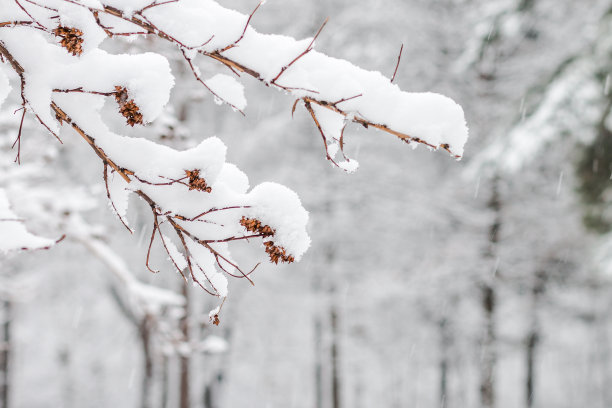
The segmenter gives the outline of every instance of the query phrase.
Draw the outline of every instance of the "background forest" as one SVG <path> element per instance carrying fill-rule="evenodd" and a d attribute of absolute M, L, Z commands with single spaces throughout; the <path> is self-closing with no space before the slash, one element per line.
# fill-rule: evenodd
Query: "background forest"
<path fill-rule="evenodd" d="M 612 93 L 612 3 L 608 0 L 268 0 L 251 22 L 259 32 L 284 34 L 299 38 L 313 36 L 327 16 L 331 19 L 316 43 L 319 51 L 392 76 L 401 44 L 404 50 L 395 82 L 406 91 L 432 91 L 448 95 L 463 106 L 471 135 L 461 162 L 420 147 L 414 150 L 388 135 L 354 125 L 347 128 L 347 153 L 362 165 L 351 175 L 329 165 L 322 153 L 320 137 L 306 110 L 291 111 L 292 99 L 251 80 L 245 81 L 249 103 L 244 116 L 214 102 L 212 96 L 196 86 L 182 59 L 171 60 L 177 82 L 167 114 L 139 134 L 182 149 L 215 134 L 228 145 L 228 157 L 250 176 L 252 186 L 266 179 L 287 185 L 297 192 L 310 215 L 312 246 L 301 262 L 288 266 L 261 265 L 254 275 L 254 288 L 245 280 L 234 280 L 219 327 L 211 324 L 208 313 L 216 304 L 198 288 L 188 287 L 173 273 L 151 274 L 143 265 L 152 229 L 146 207 L 128 217 L 136 233 L 129 235 L 108 207 L 98 161 L 83 142 L 69 139 L 60 147 L 33 120 L 25 123 L 20 167 L 11 148 L 21 117 L 5 106 L 0 115 L 0 186 L 20 199 L 12 203 L 16 214 L 46 212 L 56 216 L 28 223 L 30 230 L 52 238 L 66 233 L 66 240 L 51 249 L 2 258 L 0 266 L 0 336 L 4 339 L 0 357 L 0 407 L 278 408 L 523 407 L 612 407 L 612 205 Z M 127 52 L 147 46 L 173 59 L 169 45 L 141 42 L 114 42 L 112 52 Z M 219 3 L 247 14 L 258 4 L 253 0 L 226 0 Z M 255 249 L 246 247 L 233 255 L 247 263 Z M 218 65 L 201 63 L 202 72 L 214 74 Z M 158 253 L 153 262 L 163 266 L 165 257 Z M 134 197 L 131 208 L 144 207 Z M 6 105 L 18 107 L 17 97 Z"/>

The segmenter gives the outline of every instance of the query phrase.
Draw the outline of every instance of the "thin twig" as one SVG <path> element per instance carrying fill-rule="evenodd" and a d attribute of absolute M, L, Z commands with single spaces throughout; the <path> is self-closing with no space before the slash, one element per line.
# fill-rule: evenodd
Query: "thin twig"
<path fill-rule="evenodd" d="M 397 62 L 395 69 L 395 70 L 391 79 L 390 81 L 392 84 L 395 78 L 400 64 L 402 53 L 404 46 L 404 44 L 402 43 L 398 57 Z"/>
<path fill-rule="evenodd" d="M 264 0 L 261 0 L 254 10 L 251 12 L 244 27 L 243 31 L 240 37 L 233 43 L 227 46 L 218 52 L 224 52 L 234 47 L 243 39 L 248 28 L 251 20 L 253 16 L 261 6 L 264 2 Z"/>
<path fill-rule="evenodd" d="M 328 22 L 330 18 L 326 18 L 326 19 L 321 26 L 306 49 L 287 65 L 281 68 L 280 72 L 277 75 L 271 82 L 271 83 L 275 84 L 276 82 L 285 71 L 301 58 L 312 50 L 312 48 L 316 40 Z"/>

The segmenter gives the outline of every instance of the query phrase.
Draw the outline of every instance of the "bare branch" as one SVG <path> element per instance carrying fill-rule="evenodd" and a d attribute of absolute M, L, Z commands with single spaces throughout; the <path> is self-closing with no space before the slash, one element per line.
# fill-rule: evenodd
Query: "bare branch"
<path fill-rule="evenodd" d="M 276 85 L 276 82 L 285 71 L 301 58 L 312 50 L 315 42 L 318 37 L 328 22 L 330 18 L 326 18 L 326 19 L 321 26 L 306 49 L 287 65 L 283 67 L 276 77 L 270 82 Z"/>
<path fill-rule="evenodd" d="M 398 57 L 397 63 L 392 77 L 390 81 L 392 84 L 395 78 L 400 64 L 402 53 L 404 46 L 404 44 L 402 44 L 400 50 Z"/>

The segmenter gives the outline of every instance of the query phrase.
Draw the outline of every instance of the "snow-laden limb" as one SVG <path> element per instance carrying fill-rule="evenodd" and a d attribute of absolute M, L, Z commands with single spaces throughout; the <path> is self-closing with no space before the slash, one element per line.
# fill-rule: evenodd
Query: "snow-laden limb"
<path fill-rule="evenodd" d="M 99 50 L 72 56 L 64 51 L 65 46 L 47 42 L 41 32 L 18 26 L 0 34 L 0 51 L 21 79 L 23 107 L 34 112 L 41 123 L 57 136 L 62 125 L 71 128 L 90 145 L 103 162 L 103 172 L 107 193 L 114 211 L 127 227 L 126 215 L 129 194 L 135 193 L 151 207 L 153 218 L 153 230 L 150 242 L 149 255 L 155 241 L 159 240 L 175 268 L 209 293 L 224 299 L 228 293 L 226 275 L 248 279 L 254 269 L 242 270 L 231 257 L 228 245 L 234 241 L 265 238 L 265 249 L 273 263 L 298 261 L 309 246 L 309 239 L 306 230 L 307 217 L 297 197 L 285 209 L 281 204 L 269 209 L 264 199 L 246 191 L 248 180 L 236 167 L 225 163 L 225 146 L 218 138 L 209 138 L 194 148 L 181 152 L 145 139 L 125 137 L 111 131 L 102 118 L 101 111 L 107 97 L 114 97 L 129 125 L 139 124 L 157 115 L 165 104 L 173 81 L 165 58 L 155 54 L 114 56 Z M 257 210 L 260 215 L 273 218 L 270 212 L 275 210 L 278 222 L 270 227 L 270 233 L 253 233 L 241 222 L 249 210 Z M 43 70 L 19 43 L 26 38 L 41 49 L 37 56 L 45 62 Z M 61 70 L 75 71 L 73 78 L 65 78 Z M 278 195 L 286 195 L 286 189 L 277 185 Z M 181 261 L 176 245 L 180 248 L 186 261 Z M 233 86 L 234 93 L 240 95 L 240 86 Z M 120 67 L 104 70 L 105 64 Z M 147 255 L 146 265 L 153 272 Z M 174 242 L 165 239 L 172 234 Z M 93 69 L 94 77 L 86 74 Z M 268 193 L 276 194 L 273 187 Z"/>
<path fill-rule="evenodd" d="M 71 0 L 28 0 L 28 7 L 48 12 L 38 20 L 40 30 L 49 32 L 58 26 L 52 17 L 56 13 L 63 13 L 65 9 L 81 7 L 89 11 L 98 25 L 110 37 L 129 34 L 154 34 L 177 45 L 199 81 L 213 91 L 199 76 L 199 72 L 192 62 L 198 54 L 218 60 L 236 74 L 247 73 L 268 85 L 282 90 L 307 104 L 315 104 L 338 113 L 351 121 L 393 134 L 406 142 L 422 143 L 434 149 L 443 148 L 457 158 L 461 157 L 468 134 L 463 112 L 460 106 L 447 97 L 432 93 L 406 93 L 379 72 L 366 71 L 348 62 L 327 56 L 313 50 L 316 37 L 299 41 L 287 36 L 260 34 L 249 25 L 251 17 L 223 7 L 211 0 L 182 0 L 170 2 L 120 2 L 101 1 L 98 5 Z M 232 89 L 227 96 L 214 92 L 216 97 L 239 109 L 232 101 L 236 93 Z M 134 25 L 131 32 L 113 28 L 116 21 Z M 18 8 L 13 15 L 14 20 L 29 20 Z M 2 0 L 10 4 L 12 0 Z"/>
<path fill-rule="evenodd" d="M 19 219 L 15 213 L 11 210 L 8 198 L 4 190 L 0 188 L 0 253 L 7 253 L 15 251 L 26 250 L 47 249 L 55 244 L 55 240 L 39 237 L 28 232 L 24 224 L 23 220 Z"/>
<path fill-rule="evenodd" d="M 328 160 L 346 171 L 354 171 L 359 164 L 344 155 L 344 130 L 349 121 L 390 133 L 407 142 L 424 144 L 433 149 L 443 148 L 459 159 L 468 135 L 462 108 L 446 96 L 430 93 L 406 93 L 381 74 L 361 69 L 348 62 L 317 53 L 313 47 L 324 26 L 312 38 L 297 40 L 286 36 L 260 34 L 249 25 L 253 14 L 247 16 L 226 8 L 211 0 L 152 1 L 148 0 L 0 0 L 0 55 L 4 64 L 1 69 L 12 68 L 19 78 L 23 115 L 28 111 L 59 140 L 61 129 L 71 129 L 91 147 L 103 162 L 103 176 L 112 209 L 128 229 L 127 212 L 129 195 L 137 195 L 150 207 L 153 225 L 146 265 L 152 271 L 150 255 L 156 242 L 160 244 L 177 271 L 223 302 L 227 294 L 227 275 L 247 279 L 254 269 L 244 270 L 231 258 L 230 246 L 233 242 L 262 239 L 263 249 L 273 263 L 298 261 L 311 243 L 305 229 L 309 217 L 295 193 L 280 185 L 265 182 L 249 191 L 248 179 L 238 168 L 225 162 L 225 145 L 217 138 L 206 139 L 192 149 L 180 151 L 140 138 L 127 137 L 110 130 L 101 113 L 105 103 L 115 104 L 118 115 L 130 126 L 141 125 L 155 120 L 167 104 L 174 81 L 167 58 L 153 53 L 115 55 L 98 48 L 105 38 L 153 35 L 175 45 L 196 80 L 221 101 L 242 112 L 247 103 L 242 86 L 234 77 L 219 74 L 205 80 L 201 75 L 196 58 L 207 57 L 219 62 L 238 77 L 247 74 L 296 98 L 294 109 L 301 102 L 314 120 L 324 143 Z M 7 92 L 3 75 L 0 79 L 0 97 Z M 337 152 L 342 152 L 342 160 L 336 161 Z"/>
<path fill-rule="evenodd" d="M 113 207 L 123 221 L 126 212 L 128 195 L 134 193 L 146 202 L 152 209 L 153 229 L 150 241 L 149 254 L 155 241 L 159 240 L 170 260 L 179 273 L 188 275 L 192 281 L 211 294 L 224 299 L 228 294 L 225 275 L 249 279 L 250 271 L 243 270 L 232 259 L 229 249 L 229 243 L 260 238 L 266 242 L 264 248 L 274 263 L 298 261 L 311 243 L 306 232 L 308 216 L 295 194 L 283 186 L 267 183 L 248 191 L 248 178 L 235 166 L 225 162 L 225 146 L 218 137 L 206 139 L 193 149 L 178 151 L 144 139 L 121 136 L 110 131 L 96 111 L 83 111 L 80 106 L 102 107 L 103 96 L 81 93 L 56 95 L 53 106 L 62 122 L 70 126 L 93 147 L 104 163 L 104 176 Z M 244 217 L 255 217 L 272 226 L 269 232 L 251 231 L 243 224 Z M 153 271 L 147 256 L 147 267 Z M 120 198 L 120 203 L 114 203 L 114 198 Z M 267 194 L 259 193 L 265 187 Z M 172 235 L 175 241 L 166 239 Z M 287 256 L 278 257 L 279 252 Z M 184 256 L 176 248 L 177 244 Z"/>

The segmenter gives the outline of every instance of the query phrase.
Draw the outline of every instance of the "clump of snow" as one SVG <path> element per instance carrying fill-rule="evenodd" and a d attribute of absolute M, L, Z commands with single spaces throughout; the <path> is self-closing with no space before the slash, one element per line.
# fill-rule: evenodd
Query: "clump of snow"
<path fill-rule="evenodd" d="M 248 191 L 249 187 L 249 182 L 248 178 L 245 173 L 240 170 L 237 166 L 231 163 L 225 163 L 222 168 L 216 181 L 215 188 L 217 188 L 221 185 L 225 185 L 230 189 L 239 194 L 244 194 Z"/>
<path fill-rule="evenodd" d="M 212 309 L 209 313 L 209 318 L 212 319 L 213 319 L 216 314 L 217 316 L 220 310 L 220 306 L 215 307 L 217 308 Z"/>
<path fill-rule="evenodd" d="M 213 1 L 207 0 L 180 0 L 182 1 L 167 4 L 162 7 L 154 7 L 145 11 L 144 16 L 155 24 L 160 30 L 173 33 L 173 37 L 188 47 L 211 51 L 224 47 L 240 38 L 247 18 L 241 13 L 223 7 Z"/>
<path fill-rule="evenodd" d="M 187 262 L 184 256 L 178 249 L 174 243 L 171 238 L 165 235 L 162 235 L 164 241 L 164 245 L 168 248 L 169 261 L 176 263 L 176 265 L 180 271 L 187 269 Z"/>
<path fill-rule="evenodd" d="M 126 217 L 127 213 L 129 196 L 131 192 L 128 188 L 128 184 L 117 172 L 113 172 L 108 175 L 108 191 L 110 195 L 111 203 L 110 203 L 113 210 L 120 219 L 127 225 L 127 221 Z"/>
<path fill-rule="evenodd" d="M 267 182 L 256 186 L 249 194 L 249 201 L 253 207 L 247 210 L 248 215 L 259 220 L 265 225 L 269 225 L 276 230 L 273 241 L 284 248 L 299 261 L 310 245 L 310 239 L 306 231 L 308 220 L 308 212 L 303 208 L 300 200 L 296 193 L 282 185 Z"/>
<path fill-rule="evenodd" d="M 228 283 L 227 279 L 223 274 L 219 273 L 213 273 L 208 276 L 208 278 L 210 281 L 211 285 L 217 292 L 221 297 L 226 297 L 228 294 Z"/>
<path fill-rule="evenodd" d="M 48 247 L 54 244 L 53 240 L 39 237 L 28 232 L 23 222 L 12 212 L 6 192 L 0 188 L 0 252 L 5 253 L 21 250 L 32 249 L 38 249 Z"/>
<path fill-rule="evenodd" d="M 357 170 L 359 166 L 359 162 L 354 159 L 346 159 L 348 160 L 338 163 L 339 167 L 348 172 L 349 173 L 351 173 Z"/>
<path fill-rule="evenodd" d="M 330 137 L 336 140 L 340 139 L 342 131 L 346 124 L 344 116 L 336 112 L 321 106 L 315 104 L 311 106 L 315 114 L 323 132 L 327 136 L 325 137 Z"/>
<path fill-rule="evenodd" d="M 234 78 L 224 74 L 218 74 L 205 81 L 206 85 L 216 94 L 226 102 L 240 110 L 244 110 L 248 104 L 244 92 L 244 86 Z"/>
<path fill-rule="evenodd" d="M 3 70 L 4 69 L 1 65 L 0 68 L 0 108 L 11 90 L 10 84 L 8 78 Z"/>

